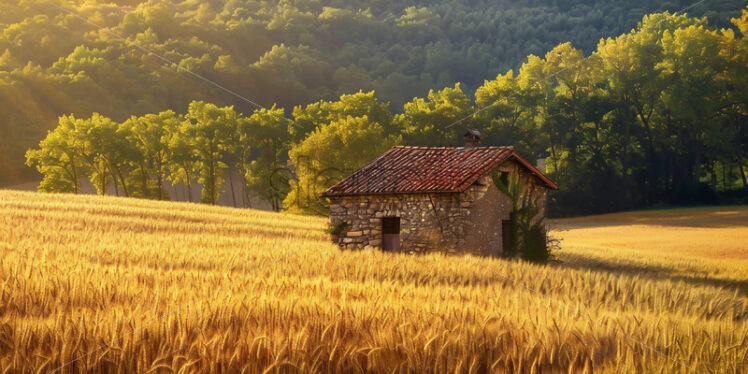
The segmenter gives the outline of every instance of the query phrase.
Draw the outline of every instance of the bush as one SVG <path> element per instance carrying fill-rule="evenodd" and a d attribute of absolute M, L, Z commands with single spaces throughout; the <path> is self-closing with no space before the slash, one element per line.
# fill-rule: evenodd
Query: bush
<path fill-rule="evenodd" d="M 330 222 L 326 228 L 326 232 L 335 237 L 338 238 L 344 235 L 348 232 L 350 228 L 350 224 L 344 221 L 337 221 L 335 222 Z"/>
<path fill-rule="evenodd" d="M 522 258 L 529 261 L 538 262 L 545 262 L 549 260 L 551 256 L 550 249 L 547 244 L 547 237 L 545 229 L 540 225 L 533 225 L 523 235 L 519 252 Z"/>
<path fill-rule="evenodd" d="M 514 172 L 510 175 L 502 174 L 491 175 L 494 183 L 500 191 L 508 196 L 512 202 L 512 211 L 509 216 L 512 226 L 512 239 L 510 248 L 504 248 L 503 256 L 510 258 L 518 257 L 532 262 L 546 262 L 552 257 L 551 248 L 548 243 L 544 221 L 542 217 L 536 221 L 534 219 L 540 211 L 538 204 L 538 198 L 532 190 L 526 192 L 518 176 Z"/>

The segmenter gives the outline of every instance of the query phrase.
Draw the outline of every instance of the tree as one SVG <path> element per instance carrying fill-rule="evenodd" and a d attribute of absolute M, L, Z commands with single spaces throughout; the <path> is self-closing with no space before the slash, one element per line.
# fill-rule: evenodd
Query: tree
<path fill-rule="evenodd" d="M 470 126 L 470 115 L 474 111 L 468 97 L 462 90 L 459 83 L 452 88 L 448 87 L 438 91 L 430 90 L 427 99 L 415 98 L 410 102 L 404 105 L 403 113 L 396 116 L 394 121 L 403 134 L 404 141 L 409 144 L 432 145 L 458 145 L 462 134 L 460 130 Z"/>
<path fill-rule="evenodd" d="M 138 166 L 142 179 L 141 194 L 146 197 L 152 196 L 160 200 L 164 199 L 165 195 L 163 187 L 167 175 L 168 167 L 170 162 L 169 141 L 172 135 L 176 133 L 180 125 L 181 120 L 173 111 L 169 110 L 154 114 L 147 114 L 141 117 L 131 117 L 125 124 L 129 129 L 131 140 L 136 146 L 142 156 Z M 151 172 L 155 178 L 156 185 L 149 188 L 149 180 L 148 176 Z"/>
<path fill-rule="evenodd" d="M 83 138 L 85 152 L 90 164 L 94 165 L 92 178 L 97 180 L 101 187 L 105 189 L 105 169 L 109 171 L 115 190 L 115 194 L 119 196 L 119 188 L 121 187 L 125 197 L 129 196 L 129 191 L 127 178 L 133 164 L 138 157 L 137 147 L 129 141 L 130 135 L 130 129 L 115 122 L 107 117 L 95 113 L 88 119 L 80 122 L 81 126 L 79 134 Z"/>
<path fill-rule="evenodd" d="M 664 123 L 670 136 L 676 135 L 675 141 L 670 143 L 670 152 L 688 160 L 676 171 L 681 183 L 696 185 L 699 181 L 700 169 L 705 150 L 705 143 L 709 137 L 716 138 L 721 131 L 719 123 L 713 119 L 718 109 L 723 105 L 722 96 L 716 93 L 726 89 L 716 77 L 725 70 L 726 61 L 721 57 L 720 48 L 722 37 L 719 32 L 710 30 L 701 25 L 691 25 L 671 31 L 665 31 L 662 37 L 662 61 L 656 66 L 665 85 L 661 98 L 664 108 Z"/>
<path fill-rule="evenodd" d="M 744 164 L 745 158 L 748 153 L 748 37 L 748 7 L 743 9 L 740 17 L 736 17 L 731 20 L 743 36 L 738 38 L 731 30 L 722 31 L 726 39 L 721 53 L 727 60 L 728 66 L 721 78 L 729 85 L 734 89 L 724 91 L 723 106 L 720 110 L 727 124 L 728 133 L 732 134 L 732 146 L 743 188 L 748 191 L 748 181 Z"/>
<path fill-rule="evenodd" d="M 307 135 L 319 127 L 330 123 L 336 120 L 348 118 L 348 116 L 355 117 L 367 116 L 370 120 L 378 123 L 388 131 L 392 131 L 392 115 L 389 109 L 389 103 L 380 102 L 373 91 L 366 92 L 360 91 L 358 93 L 352 94 L 342 95 L 338 101 L 320 101 L 304 106 L 298 106 L 293 108 L 293 115 L 295 122 L 299 125 L 290 129 L 293 136 L 296 142 L 300 142 Z"/>
<path fill-rule="evenodd" d="M 127 130 L 107 117 L 94 113 L 89 119 L 78 119 L 71 115 L 60 117 L 58 127 L 47 136 L 40 144 L 40 149 L 27 151 L 27 159 L 30 165 L 35 164 L 44 177 L 41 190 L 51 192 L 79 192 L 80 186 L 79 181 L 84 172 L 88 173 L 89 178 L 100 194 L 105 194 L 109 182 L 114 182 L 115 191 L 118 195 L 118 185 L 122 187 L 126 197 L 128 193 L 126 179 L 128 166 L 136 156 L 137 151 L 127 139 Z"/>
<path fill-rule="evenodd" d="M 174 132 L 167 137 L 168 157 L 169 161 L 167 167 L 169 171 L 168 178 L 173 185 L 180 183 L 184 183 L 187 188 L 187 200 L 192 203 L 192 183 L 198 171 L 198 156 L 193 144 L 192 131 L 193 124 L 185 120 L 180 122 Z"/>
<path fill-rule="evenodd" d="M 284 110 L 273 107 L 269 110 L 256 110 L 251 117 L 241 123 L 241 135 L 239 144 L 251 144 L 256 151 L 256 155 L 251 161 L 247 162 L 247 158 L 243 158 L 243 176 L 248 189 L 253 191 L 271 203 L 273 210 L 278 211 L 282 208 L 282 202 L 288 191 L 288 178 L 284 162 L 286 156 L 291 145 L 290 127 L 292 126 L 284 117 Z"/>
<path fill-rule="evenodd" d="M 539 129 L 539 125 L 536 121 L 537 109 L 540 103 L 542 93 L 537 85 L 532 85 L 524 88 L 520 86 L 520 81 L 510 69 L 506 74 L 499 74 L 495 80 L 487 81 L 475 91 L 476 105 L 480 110 L 475 117 L 474 121 L 481 131 L 484 143 L 491 145 L 513 145 L 523 154 L 539 156 L 547 147 L 545 136 Z"/>
<path fill-rule="evenodd" d="M 58 127 L 48 133 L 46 138 L 41 141 L 38 149 L 31 149 L 26 152 L 27 166 L 35 166 L 43 177 L 39 187 L 39 192 L 71 192 L 76 194 L 80 192 L 80 180 L 84 165 L 80 152 L 76 147 L 75 123 L 76 119 L 72 116 L 61 116 L 58 121 Z"/>
<path fill-rule="evenodd" d="M 599 42 L 598 51 L 611 94 L 617 101 L 625 130 L 623 169 L 625 173 L 636 176 L 645 201 L 657 200 L 661 190 L 665 188 L 666 181 L 663 183 L 665 157 L 661 152 L 666 134 L 658 125 L 663 123 L 664 114 L 661 99 L 661 95 L 667 84 L 656 67 L 663 59 L 663 49 L 661 40 L 665 32 L 692 25 L 705 24 L 705 20 L 692 18 L 685 15 L 676 15 L 665 12 L 645 16 L 633 32 Z M 643 157 L 630 153 L 629 150 L 640 144 L 644 153 Z"/>
<path fill-rule="evenodd" d="M 579 130 L 582 120 L 579 116 L 585 100 L 590 96 L 595 84 L 593 73 L 597 67 L 597 59 L 592 57 L 586 58 L 581 50 L 573 48 L 570 43 L 564 43 L 557 46 L 546 54 L 545 61 L 553 72 L 553 76 L 556 82 L 555 95 L 556 107 L 558 111 L 554 114 L 565 120 L 554 122 L 566 125 L 556 132 L 565 134 L 566 149 L 568 149 L 570 167 L 577 164 L 577 154 L 579 146 Z"/>
<path fill-rule="evenodd" d="M 372 121 L 366 116 L 356 117 L 348 116 L 319 127 L 300 143 L 292 147 L 289 153 L 290 162 L 298 178 L 290 182 L 290 191 L 283 202 L 283 207 L 292 213 L 323 214 L 328 206 L 318 197 L 322 192 L 343 177 L 358 169 L 400 140 L 392 135 L 388 136 L 380 124 Z"/>
<path fill-rule="evenodd" d="M 199 180 L 202 186 L 202 203 L 216 204 L 222 192 L 223 172 L 227 167 L 224 158 L 229 152 L 229 139 L 236 130 L 238 122 L 238 114 L 230 107 L 219 108 L 218 106 L 194 100 L 189 106 L 188 112 L 185 117 L 191 125 L 187 127 L 187 135 L 192 138 L 192 145 L 198 157 L 197 166 L 200 175 Z"/>
<path fill-rule="evenodd" d="M 211 98 L 200 82 L 128 48 L 123 40 L 99 40 L 99 34 L 81 33 L 81 25 L 60 26 L 46 15 L 17 18 L 31 10 L 26 3 L 10 4 L 0 16 L 5 29 L 0 37 L 0 110 L 4 115 L 0 128 L 2 182 L 17 180 L 11 164 L 19 162 L 29 142 L 44 139 L 45 126 L 18 126 L 27 123 L 52 123 L 58 110 L 88 114 L 105 107 L 108 113 L 83 119 L 69 117 L 71 134 L 45 139 L 38 149 L 26 152 L 26 161 L 44 175 L 43 190 L 77 191 L 80 176 L 88 176 L 99 191 L 143 197 L 165 196 L 156 187 L 163 178 L 186 184 L 189 194 L 196 177 L 203 186 L 203 201 L 215 202 L 220 194 L 224 172 L 243 179 L 245 203 L 250 189 L 278 210 L 280 197 L 289 188 L 287 178 L 303 175 L 309 183 L 309 172 L 300 170 L 317 161 L 300 156 L 286 169 L 289 147 L 298 148 L 330 124 L 365 118 L 383 128 L 383 138 L 425 145 L 459 145 L 466 126 L 481 129 L 485 144 L 513 145 L 527 157 L 549 155 L 548 172 L 565 187 L 550 196 L 550 207 L 555 214 L 578 214 L 637 208 L 655 203 L 715 202 L 719 197 L 743 199 L 744 192 L 730 190 L 739 185 L 748 191 L 745 167 L 748 151 L 748 48 L 746 42 L 748 11 L 710 11 L 708 19 L 664 12 L 645 16 L 632 31 L 598 42 L 595 30 L 618 33 L 630 30 L 633 12 L 611 18 L 603 4 L 589 5 L 590 15 L 577 22 L 562 14 L 546 21 L 541 10 L 536 18 L 515 9 L 534 5 L 464 5 L 458 13 L 448 6 L 412 7 L 389 3 L 369 11 L 353 3 L 335 8 L 287 3 L 247 6 L 239 1 L 222 4 L 182 4 L 177 19 L 168 11 L 175 5 L 168 1 L 153 5 L 143 5 L 123 16 L 110 4 L 88 4 L 85 11 L 104 25 L 120 28 L 124 36 L 165 54 L 230 89 L 240 88 L 249 98 L 270 98 L 279 105 L 246 118 L 211 104 L 195 104 L 183 124 L 171 113 L 166 124 L 160 113 L 135 117 L 122 126 L 116 122 L 135 113 L 148 113 L 170 107 L 178 111 L 198 91 Z M 346 92 L 356 85 L 377 88 L 379 95 L 363 91 L 327 101 L 334 92 Z M 290 126 L 274 115 L 292 106 L 297 126 Z M 58 52 L 51 56 L 28 50 L 27 45 L 44 45 Z M 572 29 L 570 44 L 554 38 L 558 29 Z M 403 107 L 394 118 L 383 96 Z M 475 109 L 463 87 L 475 87 Z M 412 97 L 435 86 L 448 88 L 429 91 L 427 97 Z M 653 6 L 633 0 L 641 13 Z M 406 29 L 418 34 L 416 38 L 400 38 Z M 182 22 L 193 31 L 184 34 L 175 22 Z M 519 70 L 508 70 L 531 52 Z M 441 32 L 420 35 L 437 24 Z M 222 43 L 224 33 L 240 43 Z M 165 137 L 162 126 L 176 128 Z M 539 20 L 545 20 L 542 28 L 530 27 Z M 332 31 L 353 28 L 344 35 Z M 488 74 L 497 78 L 479 83 Z M 169 157 L 164 167 L 164 144 Z M 528 26 L 534 36 L 525 38 Z"/>

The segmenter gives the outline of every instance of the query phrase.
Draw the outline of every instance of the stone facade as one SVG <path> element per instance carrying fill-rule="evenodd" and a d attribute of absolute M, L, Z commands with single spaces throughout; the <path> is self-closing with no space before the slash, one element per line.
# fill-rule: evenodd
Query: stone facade
<path fill-rule="evenodd" d="M 490 173 L 486 173 L 463 192 L 340 196 L 330 198 L 330 222 L 344 221 L 349 224 L 349 231 L 339 239 L 339 246 L 348 249 L 360 249 L 379 248 L 382 244 L 382 217 L 400 217 L 400 250 L 404 252 L 419 253 L 431 251 L 441 251 L 451 253 L 471 253 L 483 255 L 497 255 L 502 253 L 502 221 L 508 220 L 512 207 L 511 200 L 495 186 Z M 513 162 L 507 161 L 491 172 L 520 173 L 520 179 L 525 186 L 525 191 L 532 191 L 538 199 L 541 209 L 537 219 L 545 216 L 546 188 L 541 186 L 537 179 Z"/>

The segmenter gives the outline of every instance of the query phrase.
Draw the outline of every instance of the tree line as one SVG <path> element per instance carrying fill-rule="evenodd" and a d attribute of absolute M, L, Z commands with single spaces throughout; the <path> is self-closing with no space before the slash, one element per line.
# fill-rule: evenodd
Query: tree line
<path fill-rule="evenodd" d="M 27 164 L 35 167 L 44 176 L 38 190 L 45 192 L 61 192 L 80 193 L 82 179 L 88 179 L 99 194 L 105 195 L 109 189 L 119 196 L 148 198 L 161 200 L 171 198 L 163 187 L 168 183 L 186 185 L 190 199 L 195 186 L 200 186 L 202 203 L 216 204 L 223 188 L 224 169 L 232 168 L 236 169 L 245 189 L 241 192 L 243 205 L 248 206 L 250 189 L 260 194 L 269 192 L 260 177 L 279 163 L 280 155 L 288 148 L 276 142 L 288 138 L 287 124 L 282 111 L 274 108 L 259 110 L 248 117 L 241 116 L 234 109 L 194 100 L 183 115 L 170 110 L 158 113 L 132 117 L 121 123 L 97 113 L 88 118 L 77 118 L 72 115 L 60 117 L 57 127 L 42 140 L 38 149 L 32 149 L 27 152 Z M 268 200 L 278 202 L 272 194 L 267 194 Z"/>
<path fill-rule="evenodd" d="M 70 14 L 44 1 L 4 0 L 0 24 L 0 187 L 35 180 L 39 177 L 23 165 L 24 151 L 40 141 L 61 114 L 75 113 L 85 117 L 97 112 L 121 122 L 132 116 L 171 109 L 182 114 L 193 99 L 249 110 L 245 103 L 195 78 L 183 70 L 188 69 L 269 107 L 275 104 L 286 109 L 320 100 L 336 100 L 341 94 L 375 90 L 379 97 L 399 109 L 413 97 L 460 82 L 470 94 L 488 78 L 518 68 L 528 54 L 541 55 L 566 40 L 589 55 L 601 37 L 629 32 L 645 14 L 665 10 L 675 11 L 692 4 L 694 0 L 671 0 L 663 3 L 644 0 L 472 0 L 468 1 L 420 0 L 415 2 L 342 0 L 267 1 L 263 0 L 200 1 L 153 0 L 51 1 L 70 10 Z M 705 16 L 717 27 L 733 27 L 729 20 L 745 5 L 743 0 L 723 0 L 703 2 L 688 10 L 692 15 Z M 132 42 L 169 59 L 173 65 L 131 46 Z M 99 30 L 84 19 L 104 28 Z"/>
<path fill-rule="evenodd" d="M 547 173 L 561 185 L 561 190 L 551 196 L 551 212 L 556 215 L 604 212 L 661 204 L 714 203 L 724 199 L 745 197 L 748 136 L 748 24 L 748 8 L 732 21 L 735 30 L 711 27 L 706 19 L 660 12 L 644 17 L 634 31 L 600 41 L 589 55 L 567 43 L 561 43 L 542 56 L 530 55 L 516 72 L 510 69 L 469 92 L 459 83 L 409 100 L 396 114 L 370 90 L 294 107 L 287 121 L 283 109 L 259 110 L 246 117 L 229 108 L 194 101 L 182 117 L 171 111 L 131 118 L 119 124 L 98 114 L 84 120 L 65 115 L 36 150 L 29 151 L 28 160 L 45 176 L 41 188 L 48 191 L 76 191 L 75 176 L 86 175 L 95 185 L 104 186 L 108 180 L 130 196 L 164 197 L 157 187 L 162 180 L 200 183 L 204 202 L 215 202 L 221 191 L 222 170 L 230 168 L 239 172 L 248 191 L 269 200 L 274 208 L 310 213 L 325 211 L 316 194 L 347 173 L 360 167 L 394 144 L 459 146 L 465 128 L 479 128 L 487 145 L 514 145 L 526 158 L 546 157 Z M 275 174 L 279 168 L 289 172 L 282 176 Z"/>

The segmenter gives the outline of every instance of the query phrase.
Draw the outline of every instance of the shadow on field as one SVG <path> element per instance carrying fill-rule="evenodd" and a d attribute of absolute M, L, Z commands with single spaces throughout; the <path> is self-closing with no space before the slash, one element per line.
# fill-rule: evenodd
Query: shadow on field
<path fill-rule="evenodd" d="M 592 216 L 560 219 L 550 221 L 552 228 L 561 230 L 583 228 L 630 225 L 670 226 L 675 227 L 710 228 L 748 227 L 748 206 L 726 206 L 719 207 L 678 208 L 654 211 L 643 211 L 616 213 Z"/>
<path fill-rule="evenodd" d="M 564 261 L 559 263 L 555 266 L 579 270 L 602 271 L 614 274 L 622 274 L 644 278 L 659 281 L 667 281 L 682 282 L 698 286 L 707 286 L 720 288 L 733 293 L 736 289 L 743 296 L 748 296 L 748 281 L 730 280 L 715 278 L 703 273 L 697 273 L 691 276 L 680 274 L 672 269 L 660 266 L 630 263 L 623 264 L 619 263 L 613 264 L 597 259 L 575 254 L 566 253 L 564 256 Z"/>

